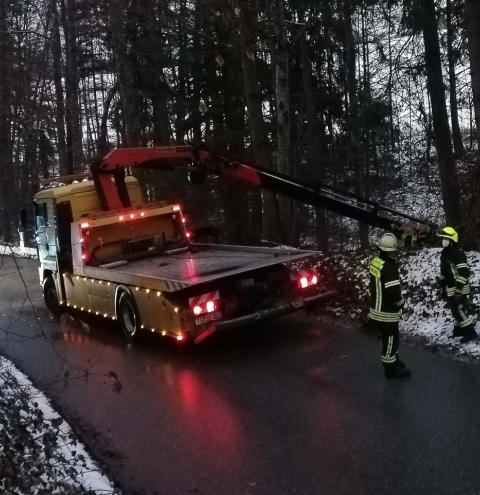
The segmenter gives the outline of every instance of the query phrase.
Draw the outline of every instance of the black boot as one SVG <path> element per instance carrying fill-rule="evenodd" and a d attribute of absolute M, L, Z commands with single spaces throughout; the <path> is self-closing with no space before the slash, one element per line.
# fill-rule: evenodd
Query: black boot
<path fill-rule="evenodd" d="M 454 326 L 453 332 L 451 336 L 449 337 L 452 338 L 463 337 L 465 334 L 465 330 L 458 326 Z"/>
<path fill-rule="evenodd" d="M 477 338 L 478 336 L 474 329 L 472 327 L 471 329 L 464 333 L 461 339 L 460 338 L 460 343 L 466 343 L 472 340 Z"/>
<path fill-rule="evenodd" d="M 406 368 L 406 367 L 405 363 L 401 360 L 398 354 L 396 356 L 396 361 L 397 365 L 401 368 Z"/>
<path fill-rule="evenodd" d="M 398 359 L 393 363 L 383 363 L 386 378 L 406 378 L 411 376 L 410 370 L 404 366 L 403 367 L 398 363 Z"/>

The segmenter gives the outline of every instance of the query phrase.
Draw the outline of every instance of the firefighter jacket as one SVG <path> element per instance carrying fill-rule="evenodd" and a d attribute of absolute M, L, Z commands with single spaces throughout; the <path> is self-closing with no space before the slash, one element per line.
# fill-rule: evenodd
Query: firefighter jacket
<path fill-rule="evenodd" d="M 404 304 L 402 296 L 397 262 L 386 254 L 381 251 L 379 255 L 370 262 L 369 268 L 370 280 L 370 295 L 371 299 L 370 304 L 369 318 L 376 321 L 391 323 L 400 321 L 401 315 L 400 311 Z"/>
<path fill-rule="evenodd" d="M 444 248 L 441 253 L 441 274 L 440 278 L 445 286 L 445 293 L 447 297 L 460 296 L 466 296 L 470 294 L 470 271 L 467 262 L 465 253 L 457 245 L 451 244 Z"/>

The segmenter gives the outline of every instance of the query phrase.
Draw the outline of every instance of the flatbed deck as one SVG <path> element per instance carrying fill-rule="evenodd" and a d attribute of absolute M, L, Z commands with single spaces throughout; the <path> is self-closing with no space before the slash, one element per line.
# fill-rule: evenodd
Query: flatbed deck
<path fill-rule="evenodd" d="M 139 259 L 122 262 L 101 267 L 85 266 L 83 275 L 90 277 L 128 285 L 135 285 L 156 290 L 171 292 L 245 272 L 273 265 L 302 259 L 314 255 L 315 251 L 304 251 L 291 248 L 286 249 L 210 244 L 192 244 L 190 248 L 169 254 L 164 253 Z"/>

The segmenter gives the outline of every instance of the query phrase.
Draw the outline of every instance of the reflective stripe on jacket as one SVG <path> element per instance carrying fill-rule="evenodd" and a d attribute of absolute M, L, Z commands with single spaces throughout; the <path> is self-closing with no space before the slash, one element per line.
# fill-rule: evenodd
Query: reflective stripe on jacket
<path fill-rule="evenodd" d="M 469 295 L 471 290 L 470 285 L 470 271 L 464 251 L 454 244 L 451 244 L 441 251 L 441 277 L 445 284 L 445 292 L 448 298 L 457 295 Z"/>
<path fill-rule="evenodd" d="M 370 282 L 370 295 L 371 299 L 370 304 L 369 318 L 373 320 L 384 322 L 397 322 L 401 319 L 400 310 L 403 304 L 403 300 L 401 294 L 401 288 L 397 263 L 386 254 L 380 252 L 379 256 L 372 259 L 369 266 Z"/>

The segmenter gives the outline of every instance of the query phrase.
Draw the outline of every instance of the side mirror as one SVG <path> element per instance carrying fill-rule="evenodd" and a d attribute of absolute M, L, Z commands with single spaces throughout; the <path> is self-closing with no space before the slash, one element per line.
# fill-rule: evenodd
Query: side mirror
<path fill-rule="evenodd" d="M 21 231 L 25 231 L 27 229 L 28 219 L 27 210 L 24 208 L 23 207 L 20 211 L 20 219 L 19 217 L 20 229 Z"/>

